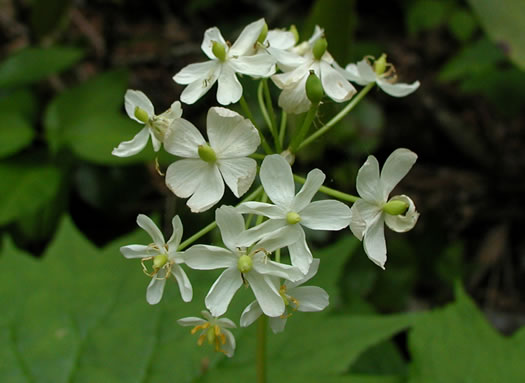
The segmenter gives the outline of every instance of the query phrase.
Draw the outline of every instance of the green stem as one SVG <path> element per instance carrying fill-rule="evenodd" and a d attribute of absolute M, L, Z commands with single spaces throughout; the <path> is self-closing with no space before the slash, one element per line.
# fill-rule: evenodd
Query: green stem
<path fill-rule="evenodd" d="M 279 135 L 279 141 L 281 148 L 284 146 L 284 139 L 286 131 L 287 121 L 287 113 L 283 110 L 281 115 L 281 119 Z"/>
<path fill-rule="evenodd" d="M 245 114 L 252 123 L 257 130 L 258 130 L 261 141 L 262 146 L 264 150 L 267 154 L 271 154 L 273 152 L 272 151 L 260 129 L 258 127 L 256 123 L 252 113 L 243 95 L 240 100 L 240 104 Z"/>
<path fill-rule="evenodd" d="M 325 133 L 351 111 L 364 97 L 372 88 L 375 84 L 375 82 L 371 82 L 365 87 L 336 115 L 328 122 L 318 130 L 306 139 L 298 146 L 297 150 L 301 149 Z"/>
<path fill-rule="evenodd" d="M 277 135 L 273 128 L 272 124 L 264 99 L 264 84 L 262 80 L 261 81 L 258 87 L 257 94 L 259 106 L 264 119 L 275 141 Z"/>
<path fill-rule="evenodd" d="M 215 220 L 205 227 L 190 237 L 180 244 L 177 250 L 181 251 L 188 246 L 206 234 L 218 226 Z M 240 202 L 241 203 L 248 201 L 254 200 L 263 190 L 262 186 L 260 186 Z"/>
<path fill-rule="evenodd" d="M 266 155 L 259 153 L 254 153 L 248 156 L 250 157 L 257 160 L 265 160 L 263 159 L 267 156 Z"/>
<path fill-rule="evenodd" d="M 299 131 L 292 141 L 291 147 L 290 148 L 292 153 L 295 153 L 298 149 L 303 141 L 305 136 L 306 136 L 315 117 L 318 109 L 318 105 L 313 105 L 313 103 L 308 112 Z"/>
<path fill-rule="evenodd" d="M 359 197 L 339 191 L 325 186 L 322 186 L 318 189 L 323 193 L 329 195 L 340 200 L 352 203 L 356 202 L 356 201 L 361 198 Z M 297 175 L 293 175 L 295 181 L 296 181 L 303 184 L 306 182 L 306 179 Z"/>
<path fill-rule="evenodd" d="M 269 89 L 268 82 L 266 78 L 262 79 L 265 100 L 271 124 L 270 128 L 272 135 L 274 139 L 274 143 L 277 153 L 279 153 L 283 150 L 280 144 L 279 137 L 277 131 L 277 124 L 276 117 L 273 106 L 271 95 Z"/>
<path fill-rule="evenodd" d="M 259 317 L 257 325 L 257 336 L 256 359 L 257 383 L 266 383 L 266 344 L 267 322 L 267 318 L 264 314 Z"/>

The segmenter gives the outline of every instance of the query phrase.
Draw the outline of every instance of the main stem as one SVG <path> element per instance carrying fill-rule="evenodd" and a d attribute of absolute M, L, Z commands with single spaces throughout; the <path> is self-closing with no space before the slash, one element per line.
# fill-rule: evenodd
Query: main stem
<path fill-rule="evenodd" d="M 266 383 L 266 344 L 267 322 L 267 318 L 264 314 L 259 317 L 257 325 L 257 334 L 256 363 L 257 379 L 257 383 Z"/>

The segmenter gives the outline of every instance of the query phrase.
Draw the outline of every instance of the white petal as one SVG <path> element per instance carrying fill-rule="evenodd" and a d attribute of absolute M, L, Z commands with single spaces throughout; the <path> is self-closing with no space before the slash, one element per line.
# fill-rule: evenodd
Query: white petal
<path fill-rule="evenodd" d="M 383 196 L 383 192 L 380 183 L 379 166 L 377 159 L 372 155 L 369 155 L 366 161 L 359 170 L 356 181 L 356 187 L 359 194 L 365 200 L 372 202 L 386 202 Z"/>
<path fill-rule="evenodd" d="M 314 258 L 310 266 L 308 271 L 302 278 L 295 282 L 287 281 L 285 283 L 289 290 L 305 283 L 316 275 L 317 272 L 319 267 L 320 261 L 318 258 Z"/>
<path fill-rule="evenodd" d="M 238 245 L 242 247 L 249 247 L 262 238 L 269 235 L 278 230 L 288 225 L 284 219 L 277 219 L 275 220 L 271 219 L 249 229 L 243 232 L 239 237 L 238 241 Z"/>
<path fill-rule="evenodd" d="M 187 198 L 193 194 L 194 194 L 198 186 L 203 180 L 202 175 L 209 164 L 199 159 L 184 159 L 182 160 L 178 160 L 167 167 L 165 180 L 167 187 L 176 195 L 181 198 Z"/>
<path fill-rule="evenodd" d="M 288 212 L 279 207 L 272 204 L 254 201 L 249 201 L 242 203 L 238 206 L 238 210 L 243 213 L 262 215 L 267 217 L 271 219 L 284 219 L 287 213 Z"/>
<path fill-rule="evenodd" d="M 285 72 L 290 72 L 302 65 L 306 62 L 305 58 L 294 53 L 286 50 L 274 48 L 271 46 L 265 49 L 274 59 L 277 63 L 280 69 Z"/>
<path fill-rule="evenodd" d="M 296 43 L 294 34 L 292 32 L 284 30 L 270 30 L 267 35 L 266 40 L 270 47 L 277 48 L 281 50 L 285 50 L 293 47 Z"/>
<path fill-rule="evenodd" d="M 164 147 L 167 152 L 174 155 L 185 158 L 191 158 L 195 159 L 199 158 L 198 151 L 198 147 L 206 143 L 203 136 L 195 126 L 190 122 L 182 118 L 180 118 L 173 121 L 171 125 L 170 133 L 166 137 L 164 141 Z"/>
<path fill-rule="evenodd" d="M 117 147 L 112 150 L 112 155 L 119 157 L 127 157 L 132 156 L 142 151 L 147 144 L 149 136 L 150 129 L 148 127 L 144 127 L 136 134 L 132 140 L 121 142 Z"/>
<path fill-rule="evenodd" d="M 243 327 L 247 327 L 252 324 L 255 320 L 259 318 L 263 313 L 257 301 L 256 300 L 252 302 L 244 309 L 244 310 L 241 315 L 240 322 L 240 326 Z"/>
<path fill-rule="evenodd" d="M 258 20 L 247 25 L 242 31 L 237 39 L 231 47 L 229 51 L 229 56 L 239 56 L 247 54 L 253 53 L 255 43 L 258 39 L 265 24 L 265 20 L 262 18 Z"/>
<path fill-rule="evenodd" d="M 227 318 L 218 318 L 220 319 L 216 319 L 217 324 L 219 324 L 221 328 L 235 328 L 237 327 L 235 323 L 229 319 Z"/>
<path fill-rule="evenodd" d="M 312 202 L 300 212 L 301 219 L 300 224 L 314 230 L 330 230 L 335 231 L 340 230 L 349 225 L 351 217 L 351 212 L 349 207 L 345 204 L 339 201 L 333 200 L 322 200 Z"/>
<path fill-rule="evenodd" d="M 343 71 L 344 72 L 339 72 L 344 75 L 343 76 L 349 80 L 354 82 L 360 85 L 366 85 L 370 82 L 369 81 L 363 80 L 360 75 L 356 64 L 352 63 L 347 65 Z M 337 69 L 337 65 L 335 65 L 336 67 Z"/>
<path fill-rule="evenodd" d="M 207 321 L 201 318 L 195 317 L 185 317 L 187 318 L 182 318 L 177 320 L 177 323 L 182 326 L 188 327 L 189 326 L 194 326 L 201 325 L 207 323 Z"/>
<path fill-rule="evenodd" d="M 219 247 L 199 244 L 191 247 L 184 254 L 185 264 L 192 269 L 203 270 L 208 270 L 231 267 L 236 267 L 237 263 L 238 257 L 229 250 Z"/>
<path fill-rule="evenodd" d="M 235 72 L 251 76 L 268 78 L 274 74 L 276 70 L 275 66 L 276 60 L 269 54 L 265 52 L 262 52 L 252 56 L 242 56 L 235 59 L 231 59 L 229 62 Z"/>
<path fill-rule="evenodd" d="M 250 120 L 245 118 L 236 112 L 222 107 L 213 107 L 209 109 L 207 116 L 207 132 L 210 144 L 219 158 L 234 158 L 247 156 L 255 152 L 260 143 L 259 133 Z"/>
<path fill-rule="evenodd" d="M 377 81 L 377 75 L 369 63 L 364 59 L 357 63 L 357 69 L 359 73 L 359 75 L 362 80 L 362 82 L 366 82 L 366 84 Z"/>
<path fill-rule="evenodd" d="M 238 102 L 241 98 L 243 89 L 238 79 L 233 68 L 227 62 L 222 64 L 222 69 L 218 79 L 217 101 L 222 105 L 227 105 Z"/>
<path fill-rule="evenodd" d="M 412 93 L 417 90 L 420 85 L 419 80 L 411 84 L 401 83 L 395 83 L 393 84 L 380 78 L 377 81 L 378 86 L 386 93 L 394 97 L 403 97 L 408 95 Z"/>
<path fill-rule="evenodd" d="M 285 306 L 283 300 L 278 291 L 268 278 L 262 275 L 250 272 L 245 274 L 245 278 L 248 282 L 259 304 L 262 311 L 267 315 L 271 317 L 282 315 L 285 309 Z"/>
<path fill-rule="evenodd" d="M 295 87 L 298 83 L 308 77 L 312 64 L 311 60 L 307 61 L 304 61 L 302 65 L 291 71 L 279 74 L 273 75 L 272 80 L 278 88 L 283 89 L 291 87 Z"/>
<path fill-rule="evenodd" d="M 210 74 L 214 72 L 218 65 L 218 63 L 214 61 L 204 61 L 206 62 L 194 63 L 190 64 L 183 68 L 176 74 L 173 76 L 173 80 L 178 84 L 187 85 L 195 82 L 196 81 L 202 81 L 207 78 L 208 78 Z"/>
<path fill-rule="evenodd" d="M 311 201 L 313 197 L 317 192 L 322 185 L 325 179 L 325 174 L 321 170 L 317 169 L 312 169 L 308 174 L 305 182 L 301 189 L 297 194 L 294 199 L 292 206 L 292 210 L 296 212 L 302 211 Z"/>
<path fill-rule="evenodd" d="M 284 88 L 279 97 L 278 101 L 278 105 L 283 108 L 285 112 L 292 114 L 298 114 L 306 112 L 310 109 L 311 103 L 307 97 L 305 87 L 308 76 L 306 73 L 303 78 L 292 86 Z"/>
<path fill-rule="evenodd" d="M 162 298 L 165 285 L 167 279 L 164 278 L 165 272 L 163 273 L 164 269 L 161 269 L 158 274 L 158 277 L 154 276 L 151 281 L 147 288 L 146 297 L 148 303 L 152 305 L 159 303 Z"/>
<path fill-rule="evenodd" d="M 234 252 L 239 245 L 238 243 L 239 235 L 245 230 L 245 224 L 242 215 L 238 210 L 231 206 L 223 205 L 215 211 L 216 222 L 220 230 L 222 239 L 227 248 Z"/>
<path fill-rule="evenodd" d="M 218 167 L 226 183 L 235 196 L 239 198 L 249 190 L 255 178 L 257 170 L 257 164 L 254 159 L 246 157 L 242 157 L 240 158 L 222 159 L 217 162 Z"/>
<path fill-rule="evenodd" d="M 282 318 L 278 316 L 279 317 L 275 317 L 269 318 L 269 323 L 272 330 L 275 334 L 282 332 L 284 330 L 287 320 L 287 318 Z"/>
<path fill-rule="evenodd" d="M 142 124 L 145 123 L 139 120 L 135 117 L 135 110 L 137 106 L 147 113 L 149 118 L 154 117 L 154 109 L 153 105 L 146 95 L 143 92 L 135 90 L 127 90 L 125 96 L 125 109 L 129 117 L 138 122 Z"/>
<path fill-rule="evenodd" d="M 139 214 L 136 221 L 139 227 L 140 227 L 148 233 L 153 240 L 153 241 L 159 248 L 163 248 L 165 244 L 164 237 L 163 235 L 154 222 L 147 216 L 143 214 Z"/>
<path fill-rule="evenodd" d="M 283 157 L 277 154 L 265 156 L 260 169 L 260 179 L 265 191 L 272 202 L 276 205 L 283 208 L 288 208 L 292 205 L 295 193 L 295 186 L 291 167 Z"/>
<path fill-rule="evenodd" d="M 212 50 L 213 44 L 214 41 L 219 43 L 223 45 L 227 49 L 228 45 L 224 39 L 220 31 L 217 27 L 213 27 L 206 30 L 204 34 L 203 43 L 202 41 L 201 47 L 202 51 L 211 59 L 217 59 Z"/>
<path fill-rule="evenodd" d="M 351 215 L 350 228 L 355 237 L 361 241 L 362 241 L 363 237 L 367 227 L 365 220 L 363 219 L 359 210 L 358 203 L 360 201 L 366 202 L 361 199 L 354 203 L 351 209 Z M 378 210 L 377 214 L 379 214 L 379 208 Z"/>
<path fill-rule="evenodd" d="M 384 265 L 386 261 L 386 244 L 384 234 L 384 220 L 382 215 L 379 215 L 377 219 L 370 225 L 365 233 L 363 243 L 365 252 L 370 259 L 379 266 L 384 269 Z"/>
<path fill-rule="evenodd" d="M 178 284 L 181 296 L 184 302 L 191 302 L 193 294 L 192 286 L 186 274 L 182 268 L 178 264 L 173 264 L 171 270 L 172 275 L 174 276 Z"/>
<path fill-rule="evenodd" d="M 241 273 L 239 271 L 236 266 L 225 270 L 218 278 L 212 286 L 205 299 L 206 306 L 210 311 L 213 316 L 218 317 L 225 313 L 236 291 L 241 287 L 242 283 Z"/>
<path fill-rule="evenodd" d="M 120 248 L 120 251 L 124 257 L 129 259 L 140 258 L 144 258 L 157 255 L 158 251 L 153 248 L 149 246 L 141 245 L 128 245 Z"/>
<path fill-rule="evenodd" d="M 224 352 L 226 356 L 231 358 L 233 356 L 236 346 L 236 344 L 235 339 L 232 333 L 228 330 L 223 329 L 222 332 L 224 333 L 226 340 L 225 344 L 221 346 L 221 347 Z"/>
<path fill-rule="evenodd" d="M 299 230 L 297 226 L 291 225 L 286 225 L 266 235 L 257 243 L 257 247 L 262 248 L 269 252 L 273 252 L 278 249 L 283 248 L 287 246 L 296 242 L 301 237 L 300 232 L 303 230 Z"/>
<path fill-rule="evenodd" d="M 202 169 L 200 174 L 201 180 L 191 198 L 187 201 L 187 205 L 193 213 L 199 213 L 207 210 L 217 203 L 222 197 L 224 193 L 224 183 L 217 166 L 213 164 L 208 164 L 208 167 Z M 196 178 L 197 174 L 195 174 Z"/>
<path fill-rule="evenodd" d="M 288 246 L 289 251 L 292 265 L 298 267 L 303 274 L 306 274 L 308 271 L 312 262 L 313 257 L 308 247 L 303 229 L 300 226 L 296 225 L 300 234 L 300 238 L 294 243 Z"/>
<path fill-rule="evenodd" d="M 214 85 L 221 73 L 223 67 L 222 63 L 216 60 L 211 60 L 209 64 L 208 72 L 201 77 L 190 83 L 183 91 L 180 96 L 181 101 L 187 104 L 193 104 L 205 94 L 209 91 L 210 88 Z"/>
<path fill-rule="evenodd" d="M 358 215 L 362 221 L 364 221 L 367 227 L 371 225 L 376 219 L 378 215 L 382 214 L 382 208 L 375 203 L 371 203 L 362 199 L 358 199 L 354 204 L 352 208 L 358 210 Z"/>
<path fill-rule="evenodd" d="M 308 44 L 311 45 L 318 39 L 322 37 L 324 33 L 324 29 L 320 27 L 317 25 L 315 25 L 312 35 L 308 41 Z"/>
<path fill-rule="evenodd" d="M 328 96 L 333 100 L 337 102 L 343 102 L 348 100 L 356 93 L 356 89 L 337 71 L 333 68 L 327 63 L 322 61 L 320 67 L 321 65 L 321 80 L 323 89 Z"/>
<path fill-rule="evenodd" d="M 292 281 L 296 281 L 302 278 L 305 275 L 296 267 L 268 260 L 265 262 L 254 262 L 253 268 L 258 274 L 265 275 L 273 276 L 283 278 Z"/>
<path fill-rule="evenodd" d="M 288 291 L 288 294 L 294 297 L 299 302 L 299 306 L 297 308 L 298 311 L 307 312 L 316 312 L 321 311 L 328 306 L 329 302 L 329 296 L 327 292 L 323 289 L 319 287 L 313 286 L 304 286 L 302 287 L 298 287 Z"/>
<path fill-rule="evenodd" d="M 154 134 L 152 129 L 149 129 L 153 147 L 155 152 L 157 152 L 159 151 L 161 146 L 161 142 Z"/>
<path fill-rule="evenodd" d="M 182 115 L 182 107 L 180 101 L 174 101 L 168 110 L 167 108 L 167 110 L 161 114 L 162 117 L 167 119 L 172 120 L 180 118 Z"/>
<path fill-rule="evenodd" d="M 380 177 L 384 192 L 383 198 L 386 199 L 392 190 L 409 171 L 417 160 L 417 155 L 413 152 L 404 148 L 397 149 L 388 157 L 383 166 Z"/>
<path fill-rule="evenodd" d="M 169 249 L 171 250 L 175 250 L 176 251 L 180 243 L 183 233 L 183 228 L 182 223 L 180 217 L 177 215 L 173 217 L 172 222 L 172 227 L 173 231 L 171 236 L 167 243 Z"/>
<path fill-rule="evenodd" d="M 412 229 L 415 225 L 419 217 L 419 213 L 416 211 L 414 202 L 406 195 L 399 195 L 391 198 L 390 201 L 395 200 L 400 200 L 406 202 L 409 206 L 405 214 L 401 215 L 393 215 L 385 214 L 385 222 L 388 227 L 394 231 L 399 232 L 406 232 Z"/>

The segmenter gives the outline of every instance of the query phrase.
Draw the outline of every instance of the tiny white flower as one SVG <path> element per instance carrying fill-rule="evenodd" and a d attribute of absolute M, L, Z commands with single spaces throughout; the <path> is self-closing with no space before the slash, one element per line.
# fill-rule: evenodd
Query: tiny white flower
<path fill-rule="evenodd" d="M 225 313 L 234 295 L 243 283 L 251 288 L 263 312 L 269 316 L 278 316 L 284 312 L 285 306 L 279 291 L 270 280 L 268 276 L 275 276 L 290 280 L 299 280 L 303 275 L 297 268 L 269 260 L 268 255 L 277 249 L 288 245 L 297 239 L 296 234 L 286 226 L 263 238 L 244 231 L 244 221 L 242 215 L 234 208 L 230 206 L 223 206 L 216 210 L 216 221 L 226 248 L 207 245 L 194 245 L 185 252 L 185 262 L 191 269 L 208 270 L 220 268 L 226 268 L 211 287 L 205 299 L 206 306 L 214 316 L 219 316 Z"/>
<path fill-rule="evenodd" d="M 209 140 L 209 145 L 197 128 L 187 120 L 182 120 L 166 139 L 165 144 L 166 151 L 181 158 L 169 166 L 166 172 L 166 184 L 178 197 L 183 198 L 191 197 L 187 203 L 192 212 L 202 212 L 216 204 L 224 195 L 224 181 L 236 197 L 242 196 L 250 187 L 255 177 L 257 164 L 255 160 L 246 156 L 255 152 L 261 141 L 258 132 L 251 122 L 235 112 L 221 107 L 211 107 L 207 116 L 207 133 Z"/>
<path fill-rule="evenodd" d="M 416 81 L 411 84 L 401 83 L 395 83 L 396 78 L 394 69 L 392 65 L 386 62 L 386 55 L 382 55 L 373 65 L 365 58 L 356 64 L 351 63 L 346 66 L 345 69 L 339 68 L 339 71 L 349 80 L 361 85 L 365 85 L 374 82 L 386 93 L 394 97 L 404 97 L 414 92 L 420 85 L 419 81 Z M 378 68 L 378 63 L 382 67 Z"/>
<path fill-rule="evenodd" d="M 135 90 L 127 90 L 125 97 L 125 109 L 129 117 L 138 122 L 145 125 L 143 129 L 138 132 L 132 140 L 120 143 L 119 146 L 113 149 L 112 154 L 119 157 L 127 157 L 132 156 L 140 152 L 147 144 L 149 137 L 151 137 L 153 148 L 157 153 L 160 149 L 161 145 L 170 129 L 170 125 L 176 120 L 181 118 L 182 114 L 182 109 L 179 101 L 174 102 L 169 109 L 159 115 L 155 115 L 154 108 L 151 102 L 143 92 Z"/>
<path fill-rule="evenodd" d="M 324 310 L 329 304 L 329 294 L 323 289 L 316 286 L 300 286 L 312 278 L 317 272 L 319 265 L 319 259 L 314 259 L 308 272 L 303 278 L 296 282 L 286 281 L 279 287 L 279 291 L 285 304 L 287 311 L 280 316 L 269 318 L 270 326 L 274 333 L 283 332 L 287 319 L 291 316 L 294 311 L 307 312 L 316 312 Z M 263 313 L 257 301 L 254 301 L 246 307 L 241 316 L 240 323 L 241 327 L 246 327 L 250 325 Z M 271 278 L 278 287 L 279 280 L 276 278 Z"/>
<path fill-rule="evenodd" d="M 221 352 L 230 358 L 233 356 L 236 346 L 235 338 L 228 328 L 237 328 L 234 322 L 227 318 L 219 318 L 212 316 L 208 311 L 204 310 L 200 313 L 205 319 L 194 317 L 188 317 L 177 320 L 177 323 L 182 326 L 194 326 L 191 331 L 192 335 L 200 331 L 200 335 L 196 343 L 200 346 L 207 340 L 209 344 L 214 345 L 214 350 L 217 352 Z"/>
<path fill-rule="evenodd" d="M 241 98 L 243 89 L 237 77 L 236 73 L 259 77 L 270 77 L 275 71 L 275 61 L 270 55 L 253 55 L 253 49 L 265 25 L 263 18 L 245 27 L 236 41 L 231 46 L 225 40 L 217 27 L 210 28 L 205 33 L 201 48 L 211 61 L 191 64 L 179 71 L 173 78 L 175 82 L 179 84 L 188 85 L 181 94 L 181 101 L 187 104 L 193 104 L 201 97 L 218 81 L 217 100 L 220 104 L 225 105 L 237 102 Z"/>
<path fill-rule="evenodd" d="M 342 74 L 332 66 L 335 62 L 331 55 L 326 50 L 326 46 L 317 53 L 316 45 L 321 39 L 325 42 L 322 31 L 317 25 L 314 34 L 307 44 L 308 48 L 305 52 L 301 60 L 297 60 L 296 68 L 288 72 L 274 75 L 271 77 L 274 82 L 282 91 L 279 97 L 278 104 L 288 113 L 298 114 L 308 111 L 311 105 L 306 93 L 306 82 L 311 70 L 320 78 L 325 94 L 336 102 L 343 102 L 348 100 L 357 92 L 352 84 L 344 78 Z M 297 52 L 301 52 L 305 50 L 303 45 Z"/>
<path fill-rule="evenodd" d="M 312 198 L 322 185 L 325 179 L 324 173 L 320 169 L 315 169 L 309 172 L 305 183 L 299 192 L 295 195 L 295 187 L 291 165 L 281 156 L 277 154 L 266 156 L 262 163 L 259 176 L 264 189 L 269 198 L 274 204 L 251 201 L 243 203 L 237 208 L 243 213 L 251 213 L 266 216 L 269 220 L 247 231 L 265 235 L 286 226 L 296 233 L 298 240 L 288 246 L 292 263 L 300 269 L 303 274 L 307 273 L 313 258 L 306 242 L 305 234 L 302 226 L 315 230 L 340 230 L 349 225 L 351 214 L 350 208 L 344 203 L 333 200 L 324 200 L 311 202 Z"/>
<path fill-rule="evenodd" d="M 410 150 L 401 148 L 394 151 L 387 159 L 380 174 L 378 161 L 374 156 L 370 155 L 357 174 L 356 187 L 360 197 L 352 207 L 352 221 L 350 225 L 351 230 L 358 239 L 363 240 L 364 249 L 368 257 L 379 266 L 384 269 L 387 254 L 384 233 L 384 224 L 396 232 L 405 232 L 413 228 L 417 221 L 419 215 L 412 200 L 405 195 L 401 195 L 388 198 L 391 191 L 408 172 L 417 160 L 417 155 Z M 401 211 L 390 211 L 400 209 Z"/>
<path fill-rule="evenodd" d="M 183 227 L 179 217 L 175 216 L 172 221 L 173 232 L 168 242 L 165 242 L 164 237 L 162 233 L 151 219 L 145 215 L 139 214 L 137 218 L 137 224 L 148 233 L 154 242 L 146 246 L 137 244 L 120 247 L 120 250 L 124 257 L 131 259 L 140 257 L 144 273 L 152 278 L 147 290 L 146 297 L 149 304 L 155 304 L 159 303 L 162 297 L 166 280 L 173 276 L 177 282 L 182 299 L 186 302 L 191 301 L 193 292 L 191 284 L 180 264 L 183 263 L 182 252 L 176 251 L 179 245 L 183 234 Z M 149 271 L 144 262 L 152 260 L 152 271 Z"/>

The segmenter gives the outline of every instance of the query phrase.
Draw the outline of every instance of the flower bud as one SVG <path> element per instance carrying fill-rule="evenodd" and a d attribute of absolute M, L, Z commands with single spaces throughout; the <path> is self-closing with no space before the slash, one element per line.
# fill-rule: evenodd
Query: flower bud
<path fill-rule="evenodd" d="M 153 257 L 153 268 L 156 270 L 162 268 L 168 261 L 168 256 L 165 254 L 159 254 Z"/>
<path fill-rule="evenodd" d="M 385 72 L 387 64 L 386 57 L 387 57 L 386 54 L 383 53 L 374 63 L 374 70 L 377 75 L 381 75 Z"/>
<path fill-rule="evenodd" d="M 267 36 L 268 32 L 268 26 L 265 22 L 263 26 L 263 27 L 259 36 L 257 40 L 257 42 L 262 43 L 260 44 L 264 43 L 265 40 Z"/>
<path fill-rule="evenodd" d="M 383 211 L 391 215 L 400 215 L 404 214 L 407 210 L 409 206 L 407 202 L 400 200 L 390 200 L 390 201 L 386 203 L 383 207 Z"/>
<path fill-rule="evenodd" d="M 314 58 L 319 61 L 326 51 L 327 47 L 327 40 L 323 37 L 322 37 L 315 41 L 315 42 L 313 46 L 313 52 Z"/>
<path fill-rule="evenodd" d="M 198 150 L 199 157 L 204 161 L 210 163 L 214 163 L 217 159 L 217 157 L 215 151 L 208 145 L 206 144 L 202 144 L 204 145 L 199 145 Z"/>
<path fill-rule="evenodd" d="M 314 72 L 315 71 L 311 71 L 306 82 L 305 89 L 306 87 L 306 94 L 309 100 L 315 105 L 319 104 L 324 94 L 324 93 L 321 81 Z"/>
<path fill-rule="evenodd" d="M 242 255 L 238 260 L 238 270 L 243 273 L 250 272 L 253 267 L 253 262 L 251 257 L 247 255 Z"/>
<path fill-rule="evenodd" d="M 295 212 L 288 212 L 286 216 L 286 219 L 287 223 L 291 225 L 299 223 L 301 220 L 301 218 L 299 214 Z"/>
<path fill-rule="evenodd" d="M 136 105 L 134 112 L 134 116 L 140 121 L 144 123 L 146 123 L 149 121 L 149 117 L 147 112 L 143 109 L 137 106 Z"/>
<path fill-rule="evenodd" d="M 213 41 L 212 50 L 213 54 L 221 61 L 225 61 L 226 57 L 226 49 L 224 45 L 219 42 L 215 41 Z"/>
<path fill-rule="evenodd" d="M 299 37 L 300 39 L 299 33 L 295 25 L 293 23 L 290 27 L 290 31 L 294 36 L 296 44 L 297 43 L 299 42 Z"/>

